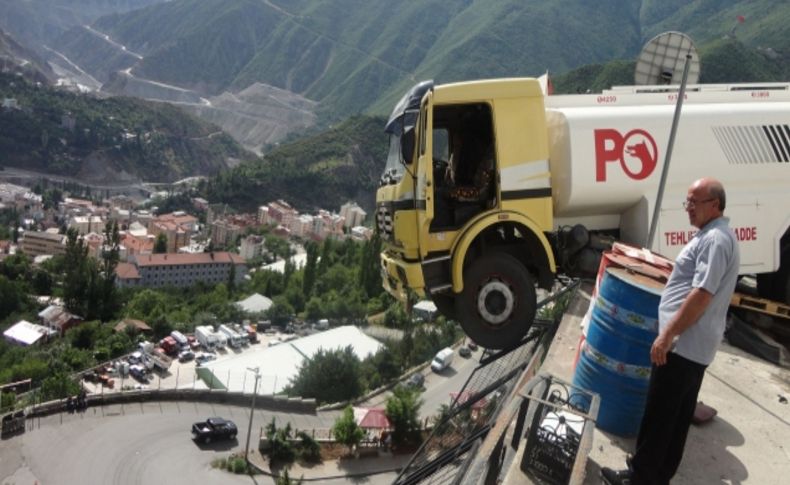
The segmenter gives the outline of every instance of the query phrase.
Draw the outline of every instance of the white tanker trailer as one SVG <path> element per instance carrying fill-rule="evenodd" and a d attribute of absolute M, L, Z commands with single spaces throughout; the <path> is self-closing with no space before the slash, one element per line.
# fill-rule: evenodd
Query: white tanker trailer
<path fill-rule="evenodd" d="M 386 125 L 391 147 L 377 194 L 377 226 L 385 244 L 381 259 L 385 289 L 403 301 L 409 290 L 430 296 L 442 313 L 459 321 L 469 336 L 488 348 L 504 348 L 524 336 L 536 312 L 535 286 L 550 287 L 557 272 L 594 272 L 607 237 L 646 247 L 678 93 L 676 86 L 618 87 L 597 95 L 545 96 L 537 79 L 499 79 L 434 86 L 430 80 L 416 85 L 399 101 Z M 741 274 L 757 274 L 761 292 L 772 299 L 790 300 L 790 83 L 740 85 L 694 85 L 687 87 L 656 233 L 651 249 L 673 259 L 695 232 L 682 206 L 689 184 L 700 177 L 711 176 L 721 180 L 727 192 L 726 212 L 741 244 Z"/>

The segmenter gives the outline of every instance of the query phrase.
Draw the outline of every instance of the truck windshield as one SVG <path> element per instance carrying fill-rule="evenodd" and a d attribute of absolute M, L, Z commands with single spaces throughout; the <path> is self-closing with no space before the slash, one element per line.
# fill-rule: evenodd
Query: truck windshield
<path fill-rule="evenodd" d="M 395 184 L 400 181 L 405 171 L 405 167 L 402 160 L 400 139 L 401 137 L 400 133 L 395 134 L 390 134 L 390 143 L 385 168 L 380 180 L 380 185 L 384 186 L 385 185 Z"/>

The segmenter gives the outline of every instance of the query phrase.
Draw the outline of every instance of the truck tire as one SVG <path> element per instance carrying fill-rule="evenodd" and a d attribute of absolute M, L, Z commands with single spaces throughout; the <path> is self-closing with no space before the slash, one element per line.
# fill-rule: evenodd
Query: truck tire
<path fill-rule="evenodd" d="M 437 294 L 431 296 L 432 300 L 436 306 L 438 311 L 448 319 L 458 321 L 455 304 L 455 301 L 459 295 Z"/>
<path fill-rule="evenodd" d="M 504 349 L 516 345 L 528 331 L 534 319 L 536 310 L 536 292 L 533 277 L 519 260 L 507 253 L 495 252 L 474 261 L 464 273 L 464 291 L 456 297 L 456 314 L 460 317 L 459 321 L 466 334 L 479 345 L 491 349 Z"/>

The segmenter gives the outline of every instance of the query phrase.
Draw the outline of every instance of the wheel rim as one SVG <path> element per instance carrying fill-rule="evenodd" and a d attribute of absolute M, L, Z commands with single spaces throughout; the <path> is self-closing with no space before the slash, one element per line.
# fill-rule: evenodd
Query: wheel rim
<path fill-rule="evenodd" d="M 515 306 L 515 297 L 511 287 L 501 280 L 497 279 L 492 279 L 485 283 L 480 289 L 477 300 L 477 309 L 483 319 L 490 325 L 497 326 L 508 320 L 513 313 Z"/>

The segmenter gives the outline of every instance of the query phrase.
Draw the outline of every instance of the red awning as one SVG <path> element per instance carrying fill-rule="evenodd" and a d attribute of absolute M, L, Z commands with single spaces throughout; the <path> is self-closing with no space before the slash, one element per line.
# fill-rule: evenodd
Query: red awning
<path fill-rule="evenodd" d="M 353 407 L 355 420 L 361 428 L 372 429 L 388 429 L 392 427 L 391 423 L 386 416 L 384 409 L 378 408 L 371 408 L 373 409 Z"/>

